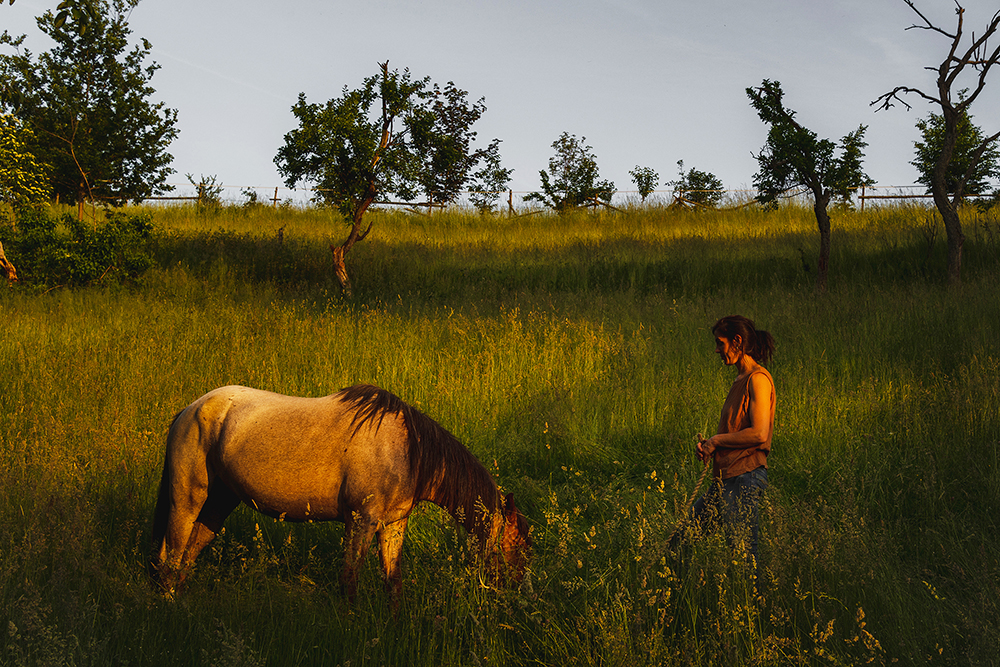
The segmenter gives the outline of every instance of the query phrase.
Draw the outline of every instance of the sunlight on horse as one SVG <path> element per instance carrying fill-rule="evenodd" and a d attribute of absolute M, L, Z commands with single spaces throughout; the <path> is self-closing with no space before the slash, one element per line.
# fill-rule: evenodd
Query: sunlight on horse
<path fill-rule="evenodd" d="M 229 386 L 210 391 L 176 415 L 169 430 L 164 468 L 153 523 L 150 575 L 169 595 L 179 589 L 199 554 L 219 532 L 227 516 L 242 502 L 267 515 L 285 521 L 341 521 L 346 524 L 345 559 L 341 582 L 349 597 L 355 596 L 358 573 L 373 538 L 377 534 L 385 585 L 396 596 L 400 592 L 402 546 L 409 515 L 420 501 L 431 501 L 448 511 L 477 541 L 484 560 L 497 574 L 508 574 L 519 582 L 523 577 L 532 546 L 527 521 L 515 506 L 512 494 L 502 497 L 488 471 L 457 439 L 437 423 L 389 392 L 370 385 L 357 385 L 325 398 L 292 397 L 240 386 Z"/>

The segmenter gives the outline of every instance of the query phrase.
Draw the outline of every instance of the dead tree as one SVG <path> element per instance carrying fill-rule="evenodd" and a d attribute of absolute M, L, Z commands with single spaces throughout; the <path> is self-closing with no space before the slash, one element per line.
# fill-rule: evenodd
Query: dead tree
<path fill-rule="evenodd" d="M 5 255 L 2 243 L 0 243 L 0 270 L 9 282 L 14 282 L 18 280 L 17 274 L 14 265 L 9 262 Z"/>
<path fill-rule="evenodd" d="M 914 94 L 941 108 L 945 128 L 942 147 L 933 171 L 931 189 L 934 202 L 944 221 L 948 246 L 948 278 L 954 284 L 960 283 L 964 237 L 958 211 L 966 185 L 987 149 L 1000 138 L 1000 132 L 984 138 L 974 151 L 967 171 L 959 180 L 954 192 L 949 195 L 946 177 L 957 143 L 959 121 L 984 90 L 988 73 L 1000 60 L 1000 44 L 989 45 L 1000 27 L 1000 10 L 995 14 L 978 37 L 973 32 L 970 43 L 963 51 L 965 9 L 956 1 L 957 26 L 953 33 L 934 25 L 916 6 L 912 0 L 903 0 L 923 21 L 906 28 L 927 30 L 938 33 L 951 41 L 949 52 L 939 66 L 924 68 L 937 73 L 935 93 L 929 94 L 917 88 L 899 86 L 870 103 L 879 110 L 888 109 L 898 102 L 910 110 L 911 106 L 901 95 Z M 972 74 L 971 94 L 960 95 L 957 102 L 952 99 L 952 92 L 965 90 L 956 87 L 958 78 L 963 72 Z"/>

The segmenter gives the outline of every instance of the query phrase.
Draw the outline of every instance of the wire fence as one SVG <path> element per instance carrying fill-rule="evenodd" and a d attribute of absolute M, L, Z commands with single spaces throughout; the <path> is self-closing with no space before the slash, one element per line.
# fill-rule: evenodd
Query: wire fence
<path fill-rule="evenodd" d="M 678 205 L 689 207 L 701 206 L 690 193 L 722 193 L 721 209 L 744 206 L 754 202 L 758 191 L 751 189 L 731 189 L 677 192 L 671 188 L 651 191 L 644 199 L 638 190 L 617 190 L 609 201 L 596 201 L 590 204 L 618 208 L 642 206 L 655 207 Z M 249 186 L 214 184 L 212 200 L 228 204 L 306 207 L 322 198 L 322 190 L 315 188 L 291 188 L 284 186 Z M 886 186 L 866 186 L 857 191 L 854 196 L 860 209 L 912 200 L 919 201 L 932 199 L 923 185 L 890 185 Z M 537 202 L 524 199 L 532 191 L 506 190 L 497 193 L 495 209 L 515 213 L 539 211 L 545 208 Z M 472 191 L 465 191 L 454 201 L 447 204 L 416 201 L 376 201 L 375 205 L 398 207 L 419 211 L 448 208 L 473 208 Z M 198 187 L 187 184 L 171 184 L 177 189 L 178 195 L 147 197 L 143 202 L 170 204 L 168 203 L 201 202 L 207 197 L 197 195 Z M 812 195 L 806 190 L 788 192 L 786 200 L 807 203 Z"/>

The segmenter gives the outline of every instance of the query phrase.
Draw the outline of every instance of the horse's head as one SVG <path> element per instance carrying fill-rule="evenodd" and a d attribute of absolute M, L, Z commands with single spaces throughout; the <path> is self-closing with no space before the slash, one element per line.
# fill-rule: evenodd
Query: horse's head
<path fill-rule="evenodd" d="M 520 582 L 524 577 L 528 562 L 531 556 L 532 544 L 527 520 L 516 508 L 512 493 L 508 493 L 504 498 L 503 519 L 503 531 L 500 546 L 502 555 L 506 565 L 507 572 L 515 581 Z"/>

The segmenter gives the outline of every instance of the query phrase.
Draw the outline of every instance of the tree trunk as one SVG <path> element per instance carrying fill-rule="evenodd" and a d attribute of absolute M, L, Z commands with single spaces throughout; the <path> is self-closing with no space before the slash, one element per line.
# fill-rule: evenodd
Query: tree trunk
<path fill-rule="evenodd" d="M 0 243 L 0 270 L 5 276 L 8 282 L 14 282 L 18 280 L 17 274 L 14 265 L 9 262 L 6 257 L 3 248 L 2 243 Z"/>
<path fill-rule="evenodd" d="M 375 194 L 374 182 L 371 182 L 364 198 L 355 210 L 353 217 L 351 230 L 348 237 L 341 246 L 330 246 L 333 257 L 335 274 L 341 285 L 344 295 L 348 297 L 352 297 L 352 289 L 350 280 L 346 270 L 345 257 L 355 243 L 364 239 L 371 230 L 371 224 L 364 232 L 360 231 L 362 219 L 367 209 L 375 199 Z"/>
<path fill-rule="evenodd" d="M 945 197 L 945 205 L 938 204 L 938 208 L 943 217 L 947 238 L 947 271 L 949 282 L 954 285 L 961 284 L 962 251 L 964 242 L 964 236 L 957 206 Z"/>
<path fill-rule="evenodd" d="M 334 263 L 334 271 L 337 278 L 341 285 L 344 295 L 348 297 L 352 297 L 352 290 L 350 281 L 346 269 L 344 258 L 346 242 L 341 246 L 330 245 Z"/>
<path fill-rule="evenodd" d="M 831 224 L 827 209 L 831 194 L 825 191 L 819 190 L 814 192 L 814 211 L 820 236 L 820 249 L 818 262 L 817 285 L 819 291 L 825 292 L 827 288 L 827 281 L 831 244 Z"/>
<path fill-rule="evenodd" d="M 953 199 L 948 196 L 946 174 L 954 153 L 958 138 L 958 128 L 959 114 L 949 105 L 942 105 L 942 113 L 945 124 L 945 130 L 941 152 L 938 157 L 932 177 L 931 188 L 934 202 L 943 219 L 946 231 L 948 250 L 947 267 L 948 279 L 951 284 L 961 284 L 961 265 L 964 237 L 958 211 L 959 193 Z"/>

